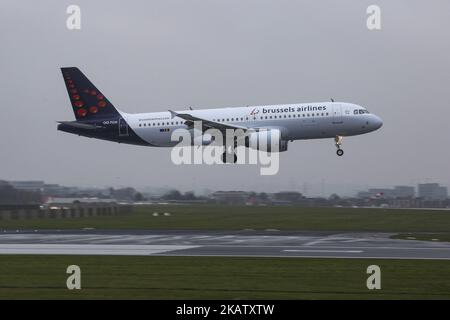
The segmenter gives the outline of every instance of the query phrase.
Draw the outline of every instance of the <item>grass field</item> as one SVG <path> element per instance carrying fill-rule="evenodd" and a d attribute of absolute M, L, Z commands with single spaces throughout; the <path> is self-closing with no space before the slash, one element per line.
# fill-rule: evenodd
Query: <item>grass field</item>
<path fill-rule="evenodd" d="M 350 231 L 418 232 L 448 232 L 450 228 L 450 211 L 420 210 L 400 210 L 357 208 L 306 208 L 298 207 L 244 206 L 188 205 L 157 205 L 137 207 L 134 213 L 128 216 L 106 217 L 97 217 L 66 219 L 5 220 L 0 220 L 0 228 L 55 229 L 83 228 L 120 229 L 187 229 L 210 230 L 232 230 L 251 229 L 262 230 L 266 229 L 295 230 Z M 163 212 L 169 212 L 171 216 L 162 216 Z M 152 216 L 155 211 L 161 214 L 156 217 Z"/>
<path fill-rule="evenodd" d="M 450 299 L 450 261 L 346 259 L 288 259 L 254 258 L 188 257 L 65 256 L 0 256 L 0 299 L 203 299 Z M 72 264 L 80 265 L 82 290 L 67 290 L 66 285 L 66 267 Z M 366 285 L 367 276 L 366 268 L 373 263 L 381 267 L 381 290 L 367 290 Z"/>
<path fill-rule="evenodd" d="M 433 260 L 318 259 L 284 258 L 175 257 L 77 256 L 30 256 L 0 255 L 0 299 L 255 299 L 450 299 L 450 261 Z M 0 220 L 0 229 L 70 229 L 75 228 L 120 229 L 177 229 L 222 230 L 263 229 L 329 231 L 377 231 L 399 233 L 393 237 L 406 238 L 449 240 L 450 220 L 450 211 L 416 210 L 397 210 L 352 208 L 251 207 L 201 205 L 161 205 L 137 207 L 133 214 L 125 216 L 65 219 Z M 66 267 L 72 264 L 80 265 L 82 272 L 82 291 L 70 291 L 66 289 Z M 382 290 L 371 291 L 366 288 L 366 267 L 373 264 L 380 265 L 382 272 Z M 171 216 L 163 216 L 166 211 Z"/>

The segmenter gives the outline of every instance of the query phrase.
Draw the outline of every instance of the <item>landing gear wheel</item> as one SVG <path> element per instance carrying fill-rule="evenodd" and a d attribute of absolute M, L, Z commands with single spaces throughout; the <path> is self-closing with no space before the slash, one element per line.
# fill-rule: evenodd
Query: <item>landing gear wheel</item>
<path fill-rule="evenodd" d="M 336 136 L 335 139 L 335 145 L 337 148 L 337 152 L 336 152 L 339 157 L 343 155 L 344 153 L 344 152 L 341 148 L 341 146 L 343 138 L 342 136 Z"/>
<path fill-rule="evenodd" d="M 222 162 L 225 163 L 236 163 L 237 161 L 237 157 L 236 153 L 231 153 L 233 154 L 225 152 L 222 155 Z M 227 157 L 229 154 L 231 158 L 232 157 L 231 161 L 227 161 Z"/>

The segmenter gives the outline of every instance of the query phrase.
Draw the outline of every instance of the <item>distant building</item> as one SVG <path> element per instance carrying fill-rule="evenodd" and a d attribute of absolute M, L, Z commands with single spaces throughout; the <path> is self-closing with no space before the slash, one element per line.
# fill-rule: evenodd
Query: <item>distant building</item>
<path fill-rule="evenodd" d="M 448 191 L 446 187 L 442 186 L 441 186 L 437 183 L 427 183 L 423 184 L 419 184 L 418 187 L 418 191 L 419 197 L 424 199 L 425 200 L 446 200 L 448 197 Z"/>
<path fill-rule="evenodd" d="M 272 194 L 272 199 L 276 201 L 284 201 L 292 203 L 298 202 L 298 201 L 302 200 L 303 197 L 301 193 L 292 191 L 283 191 L 285 192 L 280 192 Z"/>
<path fill-rule="evenodd" d="M 396 208 L 419 208 L 423 207 L 423 203 L 422 199 L 418 198 L 406 197 L 408 198 L 399 198 L 393 199 L 391 203 L 391 207 Z"/>
<path fill-rule="evenodd" d="M 38 191 L 42 191 L 44 188 L 44 181 L 10 181 L 9 184 L 18 190 L 30 191 L 34 191 L 34 192 Z"/>
<path fill-rule="evenodd" d="M 356 197 L 360 199 L 366 199 L 371 197 L 371 194 L 367 191 L 361 191 L 357 193 Z"/>
<path fill-rule="evenodd" d="M 110 196 L 115 199 L 119 201 L 134 201 L 136 196 L 137 192 L 134 188 L 129 187 L 127 188 L 115 189 L 111 188 L 110 191 Z"/>
<path fill-rule="evenodd" d="M 249 194 L 247 192 L 241 191 L 218 191 L 216 192 L 215 192 L 211 195 L 214 200 L 218 203 L 227 204 L 245 204 L 249 198 Z"/>
<path fill-rule="evenodd" d="M 411 186 L 395 186 L 393 191 L 396 198 L 414 198 L 415 196 L 415 188 Z"/>
<path fill-rule="evenodd" d="M 45 184 L 43 190 L 43 194 L 44 196 L 53 197 L 70 197 L 77 194 L 80 190 L 78 188 L 74 187 L 70 187 L 62 186 L 58 184 Z"/>
<path fill-rule="evenodd" d="M 395 198 L 395 194 L 394 189 L 384 188 L 372 188 L 368 190 L 370 197 L 375 198 L 387 199 L 391 199 Z"/>
<path fill-rule="evenodd" d="M 15 188 L 9 183 L 5 181 L 0 181 L 0 204 L 5 205 L 18 205 L 37 204 L 42 202 L 41 192 L 38 188 L 37 190 L 31 189 L 19 189 Z"/>
<path fill-rule="evenodd" d="M 393 188 L 372 188 L 367 191 L 358 192 L 356 197 L 362 199 L 385 199 L 408 198 L 415 198 L 415 188 L 411 186 L 396 186 Z"/>
<path fill-rule="evenodd" d="M 0 180 L 0 188 L 5 187 L 7 187 L 11 185 L 6 181 Z"/>

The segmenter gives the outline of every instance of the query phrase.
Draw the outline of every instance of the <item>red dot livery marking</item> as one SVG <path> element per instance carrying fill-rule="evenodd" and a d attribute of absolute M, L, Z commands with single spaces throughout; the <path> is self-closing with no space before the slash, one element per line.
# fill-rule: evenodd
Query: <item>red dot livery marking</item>
<path fill-rule="evenodd" d="M 77 115 L 80 117 L 85 117 L 87 113 L 86 109 L 80 109 L 78 110 L 77 111 Z"/>

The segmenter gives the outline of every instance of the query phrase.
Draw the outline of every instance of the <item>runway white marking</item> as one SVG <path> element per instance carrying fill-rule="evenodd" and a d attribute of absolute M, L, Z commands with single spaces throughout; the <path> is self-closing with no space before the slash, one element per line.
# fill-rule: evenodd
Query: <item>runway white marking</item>
<path fill-rule="evenodd" d="M 327 236 L 329 237 L 324 237 L 308 242 L 303 245 L 308 246 L 312 246 L 318 244 L 324 243 L 332 241 L 340 241 L 345 242 L 343 241 L 353 240 L 354 238 L 345 237 Z"/>
<path fill-rule="evenodd" d="M 343 243 L 350 243 L 359 242 L 370 241 L 367 239 L 362 238 L 360 239 L 352 239 L 343 241 Z"/>
<path fill-rule="evenodd" d="M 144 256 L 165 253 L 176 250 L 181 250 L 197 248 L 199 246 L 177 245 L 111 245 L 73 244 L 0 244 L 0 254 L 12 254 L 16 255 L 21 254 L 33 254 L 44 255 L 48 254 L 71 255 L 121 255 Z"/>
<path fill-rule="evenodd" d="M 281 250 L 284 252 L 307 252 L 314 253 L 312 252 L 321 253 L 361 253 L 365 251 L 361 250 L 313 250 L 309 249 L 307 250 L 289 249 L 285 250 Z"/>

